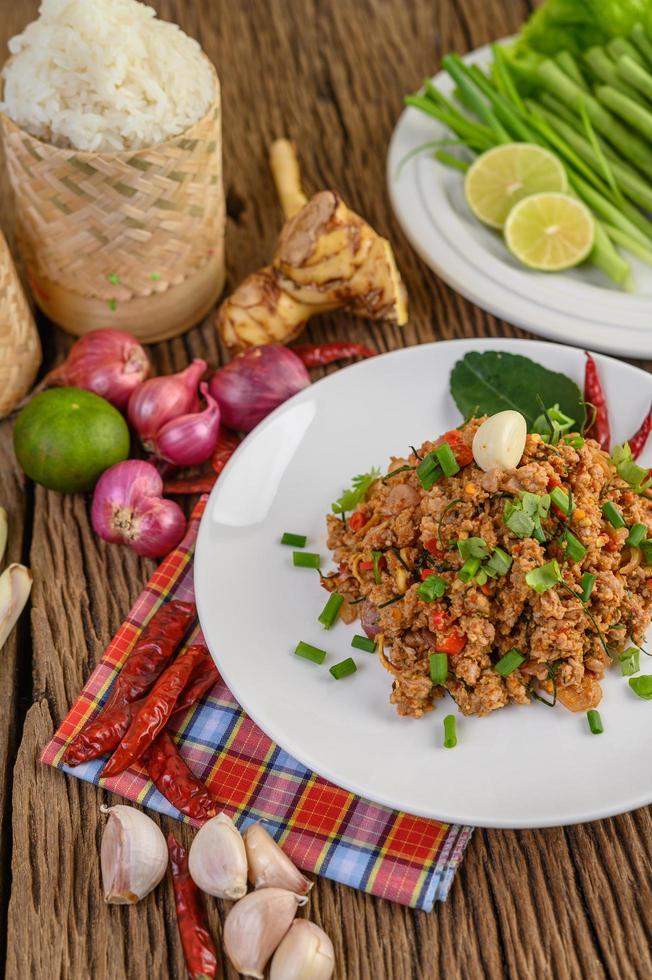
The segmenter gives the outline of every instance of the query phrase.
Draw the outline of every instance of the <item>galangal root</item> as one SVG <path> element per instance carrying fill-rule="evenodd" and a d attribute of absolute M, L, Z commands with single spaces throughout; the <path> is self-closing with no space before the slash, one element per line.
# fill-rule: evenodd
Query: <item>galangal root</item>
<path fill-rule="evenodd" d="M 308 200 L 301 189 L 299 168 L 293 144 L 281 138 L 273 143 L 270 152 L 270 165 L 286 219 L 272 263 L 249 276 L 222 304 L 217 315 L 217 327 L 225 344 L 233 351 L 267 343 L 288 343 L 300 333 L 309 318 L 319 313 L 342 309 L 367 319 L 392 321 L 401 326 L 408 320 L 407 297 L 389 242 L 377 234 L 371 226 L 347 207 L 336 191 L 323 190 Z"/>

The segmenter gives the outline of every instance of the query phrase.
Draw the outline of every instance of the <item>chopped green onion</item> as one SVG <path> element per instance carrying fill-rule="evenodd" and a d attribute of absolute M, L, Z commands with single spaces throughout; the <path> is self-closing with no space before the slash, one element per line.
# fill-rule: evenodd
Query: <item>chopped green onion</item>
<path fill-rule="evenodd" d="M 460 467 L 451 448 L 448 443 L 443 442 L 434 452 L 443 472 L 444 476 L 449 477 L 454 475 L 460 471 Z"/>
<path fill-rule="evenodd" d="M 581 435 L 577 434 L 570 434 L 563 437 L 563 443 L 575 449 L 580 449 L 584 446 L 585 440 Z"/>
<path fill-rule="evenodd" d="M 621 513 L 620 512 L 611 501 L 607 501 L 602 507 L 602 513 L 605 518 L 613 528 L 618 529 L 625 527 L 626 523 Z"/>
<path fill-rule="evenodd" d="M 640 547 L 641 543 L 647 538 L 648 529 L 646 525 L 642 523 L 635 523 L 631 528 L 628 536 L 626 540 L 626 544 L 632 547 Z"/>
<path fill-rule="evenodd" d="M 544 409 L 543 413 L 536 419 L 532 427 L 532 432 L 540 434 L 544 442 L 556 446 L 562 436 L 569 432 L 576 421 L 563 413 L 559 408 L 559 404 L 555 404 L 552 408 Z M 542 399 L 540 402 L 543 405 Z"/>
<path fill-rule="evenodd" d="M 566 529 L 563 538 L 566 545 L 566 555 L 572 562 L 579 562 L 586 556 L 587 552 L 586 548 L 573 533 Z"/>
<path fill-rule="evenodd" d="M 372 551 L 373 567 L 373 572 L 375 584 L 379 585 L 381 581 L 380 565 L 379 564 L 382 557 L 383 557 L 382 552 L 378 551 Z"/>
<path fill-rule="evenodd" d="M 461 539 L 457 541 L 457 545 L 460 556 L 465 560 L 471 558 L 476 558 L 481 559 L 488 558 L 490 553 L 486 543 L 484 539 L 480 537 L 472 537 L 465 539 Z"/>
<path fill-rule="evenodd" d="M 485 565 L 485 571 L 489 573 L 494 573 L 499 576 L 503 576 L 508 573 L 512 564 L 512 557 L 500 548 L 496 547 L 491 556 Z"/>
<path fill-rule="evenodd" d="M 448 658 L 446 653 L 435 652 L 429 656 L 429 661 L 430 677 L 433 684 L 438 685 L 444 684 L 448 676 Z"/>
<path fill-rule="evenodd" d="M 339 614 L 340 608 L 344 600 L 343 596 L 334 591 L 330 596 L 317 620 L 323 625 L 325 629 L 330 629 L 335 622 Z"/>
<path fill-rule="evenodd" d="M 304 642 L 305 641 L 300 641 L 294 651 L 296 655 L 309 660 L 318 664 L 322 664 L 327 656 L 326 651 L 322 650 Z"/>
<path fill-rule="evenodd" d="M 419 464 L 416 469 L 416 473 L 422 487 L 425 491 L 429 491 L 432 487 L 444 474 L 434 453 L 430 451 Z"/>
<path fill-rule="evenodd" d="M 525 576 L 527 585 L 538 593 L 543 593 L 562 581 L 561 571 L 557 561 L 554 559 L 544 565 L 531 570 Z"/>
<path fill-rule="evenodd" d="M 294 566 L 318 569 L 320 566 L 320 555 L 315 553 L 301 552 L 294 551 L 293 554 L 293 562 Z"/>
<path fill-rule="evenodd" d="M 375 641 L 366 636 L 355 634 L 351 642 L 351 646 L 369 653 L 375 653 L 377 645 Z"/>
<path fill-rule="evenodd" d="M 630 676 L 639 672 L 640 668 L 640 650 L 636 647 L 630 647 L 620 654 L 618 658 L 621 668 L 621 672 L 622 676 Z"/>
<path fill-rule="evenodd" d="M 652 566 L 652 540 L 647 540 L 642 542 L 641 543 L 640 548 L 643 561 L 646 566 Z"/>
<path fill-rule="evenodd" d="M 457 745 L 456 728 L 456 720 L 454 715 L 448 715 L 443 719 L 444 735 L 444 740 L 443 744 L 445 748 L 453 748 Z"/>
<path fill-rule="evenodd" d="M 292 546 L 298 548 L 304 548 L 306 544 L 307 538 L 305 535 L 299 535 L 288 532 L 284 532 L 281 539 L 281 544 Z"/>
<path fill-rule="evenodd" d="M 554 487 L 550 494 L 551 503 L 555 505 L 560 510 L 568 517 L 571 512 L 575 509 L 568 495 L 559 487 Z"/>
<path fill-rule="evenodd" d="M 517 669 L 526 659 L 518 650 L 514 648 L 506 653 L 495 665 L 495 669 L 498 674 L 503 677 L 507 677 Z"/>
<path fill-rule="evenodd" d="M 637 677 L 630 677 L 629 684 L 632 689 L 637 696 L 646 700 L 652 700 L 652 675 L 644 675 Z"/>
<path fill-rule="evenodd" d="M 597 735 L 602 734 L 604 730 L 599 712 L 595 709 L 590 709 L 587 713 L 587 719 L 590 730 L 592 734 Z"/>
<path fill-rule="evenodd" d="M 640 494 L 652 486 L 652 479 L 648 470 L 637 465 L 633 459 L 629 444 L 626 443 L 622 446 L 616 446 L 612 453 L 611 459 L 619 475 L 635 492 Z"/>
<path fill-rule="evenodd" d="M 581 598 L 584 603 L 588 602 L 596 581 L 596 575 L 586 572 L 581 575 Z"/>
<path fill-rule="evenodd" d="M 341 679 L 350 675 L 357 671 L 357 666 L 354 660 L 350 657 L 333 666 L 329 670 L 330 674 L 337 680 Z"/>
<path fill-rule="evenodd" d="M 440 598 L 445 594 L 447 587 L 446 581 L 442 577 L 432 574 L 427 577 L 417 588 L 417 594 L 424 602 L 433 602 L 436 598 Z"/>
<path fill-rule="evenodd" d="M 476 576 L 480 569 L 481 563 L 480 558 L 468 558 L 462 567 L 458 572 L 458 577 L 465 583 L 469 583 Z"/>

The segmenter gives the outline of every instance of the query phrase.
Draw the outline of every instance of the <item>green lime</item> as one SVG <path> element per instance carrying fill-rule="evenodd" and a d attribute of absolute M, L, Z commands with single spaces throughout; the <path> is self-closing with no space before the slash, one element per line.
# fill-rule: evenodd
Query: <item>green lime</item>
<path fill-rule="evenodd" d="M 478 219 L 494 228 L 501 229 L 514 205 L 530 195 L 546 191 L 566 192 L 567 188 L 567 178 L 564 166 L 554 154 L 539 145 L 524 143 L 498 145 L 479 156 L 467 172 L 465 179 L 465 196 L 470 208 Z"/>
<path fill-rule="evenodd" d="M 510 213 L 504 228 L 505 240 L 510 251 L 524 264 L 531 268 L 544 271 L 559 271 L 576 266 L 587 258 L 593 246 L 595 227 L 592 214 L 582 202 L 568 195 L 557 193 L 543 193 L 529 197 L 516 204 Z"/>
<path fill-rule="evenodd" d="M 127 458 L 130 450 L 130 438 L 128 426 L 119 411 L 104 399 L 90 392 L 75 388 L 52 388 L 37 395 L 22 409 L 17 418 L 13 432 L 14 449 L 18 460 L 25 473 L 36 482 L 50 489 L 70 493 L 92 490 L 99 477 L 108 467 Z"/>

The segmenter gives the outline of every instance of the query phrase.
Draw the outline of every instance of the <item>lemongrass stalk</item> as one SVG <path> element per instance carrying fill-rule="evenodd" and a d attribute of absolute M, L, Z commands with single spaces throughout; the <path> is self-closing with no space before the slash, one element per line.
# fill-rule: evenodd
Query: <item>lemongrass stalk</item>
<path fill-rule="evenodd" d="M 455 146 L 464 146 L 473 149 L 470 144 L 462 140 L 449 139 L 444 139 L 428 141 L 415 147 L 403 156 L 398 165 L 396 171 L 396 178 L 398 179 L 407 163 L 412 159 L 430 150 L 434 151 L 432 156 L 436 156 L 436 152 L 446 147 Z"/>
<path fill-rule="evenodd" d="M 606 231 L 600 221 L 595 220 L 594 244 L 589 259 L 600 271 L 627 292 L 633 291 L 634 285 L 630 266 L 627 262 L 616 250 Z"/>
<path fill-rule="evenodd" d="M 612 240 L 623 247 L 650 266 L 652 266 L 652 247 L 648 248 L 640 244 L 637 240 L 633 239 L 619 229 L 605 223 L 604 227 L 607 233 Z"/>
<path fill-rule="evenodd" d="M 640 242 L 644 246 L 649 247 L 652 243 L 652 225 L 649 226 L 651 230 L 649 235 L 645 233 L 622 213 L 619 208 L 610 202 L 589 183 L 577 174 L 570 174 L 571 184 L 589 207 L 604 220 Z"/>
<path fill-rule="evenodd" d="M 599 168 L 605 181 L 612 193 L 615 203 L 622 209 L 626 208 L 627 204 L 617 183 L 612 169 L 607 159 L 600 146 L 598 139 L 587 112 L 585 104 L 582 100 L 580 104 L 580 114 L 585 134 L 594 152 L 597 159 Z"/>
<path fill-rule="evenodd" d="M 640 103 L 609 86 L 597 86 L 596 95 L 601 104 L 605 106 L 619 117 L 624 120 L 647 140 L 652 142 L 652 113 L 643 107 Z M 648 152 L 648 156 L 652 156 L 652 147 Z"/>
<path fill-rule="evenodd" d="M 496 142 L 495 138 L 487 138 L 484 128 L 467 119 L 458 112 L 441 109 L 425 97 L 411 95 L 404 98 L 405 104 L 417 108 L 441 122 L 453 131 L 465 142 L 473 143 L 488 149 L 492 147 Z"/>
<path fill-rule="evenodd" d="M 471 78 L 466 66 L 458 55 L 448 54 L 442 60 L 442 65 L 457 85 L 473 103 L 474 109 L 481 121 L 493 131 L 499 143 L 506 143 L 511 142 L 511 138 L 494 113 L 485 102 L 481 93 Z"/>
<path fill-rule="evenodd" d="M 616 64 L 602 47 L 595 46 L 584 52 L 583 57 L 596 81 L 602 83 L 610 85 L 629 96 L 635 95 L 635 90 L 625 83 L 619 74 Z"/>
<path fill-rule="evenodd" d="M 635 61 L 642 65 L 645 63 L 635 46 L 623 37 L 614 37 L 606 45 L 608 52 L 615 62 L 624 55 L 628 55 Z"/>
<path fill-rule="evenodd" d="M 528 124 L 526 113 L 521 114 L 515 106 L 492 86 L 489 80 L 476 65 L 470 67 L 470 73 L 475 83 L 490 102 L 495 113 L 507 130 L 518 141 L 529 142 L 536 141 L 535 134 Z"/>
<path fill-rule="evenodd" d="M 652 67 L 652 44 L 649 40 L 643 24 L 637 23 L 632 28 L 630 34 L 630 39 L 633 44 L 649 67 Z"/>
<path fill-rule="evenodd" d="M 628 83 L 634 94 L 633 97 L 638 99 L 638 93 L 643 94 L 648 100 L 652 101 L 652 76 L 647 70 L 627 56 L 623 56 L 617 63 L 617 70 L 618 74 L 624 81 Z"/>
<path fill-rule="evenodd" d="M 525 112 L 525 106 L 514 81 L 508 60 L 501 45 L 493 42 L 491 49 L 494 59 L 494 65 L 502 82 L 504 90 L 503 94 L 510 100 L 518 111 Z"/>
<path fill-rule="evenodd" d="M 580 87 L 588 93 L 589 88 L 579 66 L 569 51 L 565 50 L 557 53 L 555 60 L 558 65 L 565 73 L 570 78 Z"/>
<path fill-rule="evenodd" d="M 538 102 L 558 117 L 566 122 L 570 125 L 577 126 L 578 120 L 574 112 L 552 94 L 546 90 L 542 90 L 537 93 Z"/>
<path fill-rule="evenodd" d="M 443 164 L 450 167 L 465 173 L 467 172 L 471 165 L 468 161 L 465 161 L 450 154 L 443 150 L 439 150 L 434 153 L 434 157 Z"/>

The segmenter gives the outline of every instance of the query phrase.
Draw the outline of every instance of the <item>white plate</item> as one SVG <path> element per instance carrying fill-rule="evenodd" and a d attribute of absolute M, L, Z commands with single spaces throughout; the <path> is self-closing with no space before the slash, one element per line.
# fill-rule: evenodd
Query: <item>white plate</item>
<path fill-rule="evenodd" d="M 580 350 L 541 342 L 472 340 L 424 345 L 384 355 L 338 372 L 304 390 L 267 418 L 242 444 L 213 489 L 200 529 L 195 564 L 195 586 L 200 619 L 208 645 L 230 689 L 260 727 L 294 757 L 328 779 L 369 799 L 413 813 L 468 824 L 505 827 L 548 826 L 589 820 L 632 809 L 652 801 L 652 703 L 637 699 L 617 670 L 609 671 L 600 707 L 606 732 L 598 737 L 590 735 L 585 716 L 539 705 L 507 707 L 484 719 L 458 717 L 458 747 L 452 751 L 442 748 L 442 720 L 453 702 L 419 720 L 399 718 L 388 701 L 392 680 L 373 655 L 351 649 L 350 640 L 360 623 L 324 631 L 316 620 L 327 598 L 315 571 L 292 567 L 292 549 L 279 544 L 282 531 L 308 534 L 308 550 L 321 552 L 326 570 L 325 515 L 353 475 L 387 464 L 389 456 L 458 425 L 461 420 L 447 389 L 451 368 L 468 350 L 495 349 L 520 353 L 582 381 L 585 358 Z M 623 440 L 633 434 L 652 399 L 652 377 L 623 363 L 601 357 L 599 361 L 613 416 L 614 440 Z M 292 654 L 299 639 L 328 650 L 328 661 L 321 667 Z M 339 682 L 332 679 L 327 667 L 351 655 L 358 663 L 358 673 Z M 652 669 L 644 656 L 643 671 Z"/>
<path fill-rule="evenodd" d="M 450 134 L 442 124 L 412 107 L 402 113 L 392 137 L 388 153 L 387 176 L 392 205 L 405 234 L 424 262 L 467 299 L 506 321 L 546 337 L 625 356 L 644 358 L 652 357 L 652 269 L 629 254 L 625 255 L 632 267 L 637 292 L 625 294 L 589 264 L 557 275 L 527 271 L 507 250 L 500 234 L 479 223 L 471 213 L 464 198 L 463 175 L 441 164 L 426 152 L 399 166 L 409 152 L 424 143 Z M 464 61 L 485 66 L 492 60 L 488 46 L 469 54 Z M 453 93 L 453 82 L 444 71 L 433 78 L 433 83 L 449 98 Z"/>

